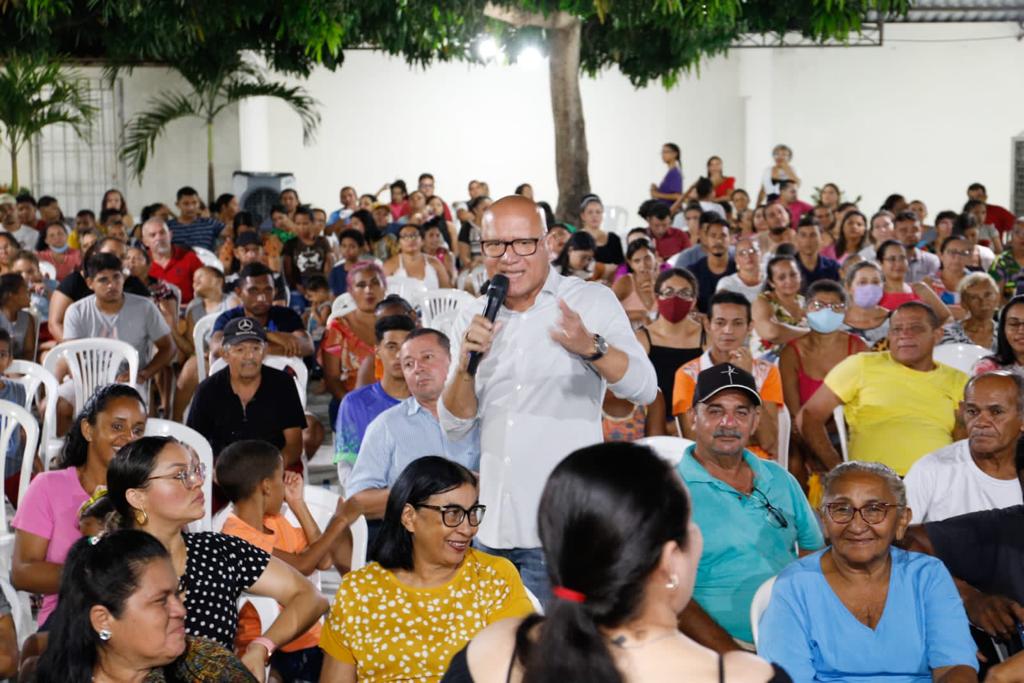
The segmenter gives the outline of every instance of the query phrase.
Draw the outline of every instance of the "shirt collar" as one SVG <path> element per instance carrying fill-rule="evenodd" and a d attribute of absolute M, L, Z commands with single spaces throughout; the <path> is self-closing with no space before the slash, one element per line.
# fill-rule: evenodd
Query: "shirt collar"
<path fill-rule="evenodd" d="M 541 291 L 546 292 L 557 297 L 559 289 L 566 278 L 558 273 L 555 268 L 549 266 L 548 274 Z"/>
<path fill-rule="evenodd" d="M 423 410 L 422 406 L 418 402 L 414 396 L 410 395 L 408 398 L 403 400 L 405 407 L 405 411 L 407 415 L 411 416 Z"/>
<path fill-rule="evenodd" d="M 724 483 L 710 474 L 696 459 L 693 455 L 697 444 L 693 444 L 686 449 L 678 467 L 680 473 L 687 484 L 694 483 Z M 770 471 L 759 458 L 745 448 L 742 455 L 745 462 L 753 470 L 755 486 L 761 481 L 771 478 Z"/>

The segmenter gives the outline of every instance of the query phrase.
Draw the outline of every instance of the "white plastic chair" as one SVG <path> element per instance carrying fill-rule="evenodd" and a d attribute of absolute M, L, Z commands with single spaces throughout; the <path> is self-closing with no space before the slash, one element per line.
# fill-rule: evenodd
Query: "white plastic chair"
<path fill-rule="evenodd" d="M 49 261 L 39 260 L 39 269 L 44 278 L 52 280 L 57 280 L 57 270 L 55 265 Z"/>
<path fill-rule="evenodd" d="M 223 263 L 220 260 L 212 251 L 201 247 L 192 247 L 193 250 L 205 267 L 206 266 L 212 267 L 223 273 L 224 269 Z"/>
<path fill-rule="evenodd" d="M 464 289 L 466 284 L 470 284 L 475 294 L 480 296 L 483 283 L 489 280 L 485 266 L 478 266 L 468 273 L 463 272 L 462 281 L 459 288 Z"/>
<path fill-rule="evenodd" d="M 460 310 L 449 310 L 441 313 L 434 317 L 429 325 L 424 325 L 441 332 L 447 336 L 451 340 L 455 338 L 454 330 L 459 321 L 460 314 Z"/>
<path fill-rule="evenodd" d="M 34 322 L 35 332 L 34 338 L 35 342 L 34 353 L 32 360 L 33 362 L 37 362 L 39 355 L 39 335 L 41 327 L 41 319 L 42 317 L 37 309 L 31 308 L 23 308 L 22 310 L 29 314 Z"/>
<path fill-rule="evenodd" d="M 172 437 L 190 447 L 197 455 L 200 461 L 206 468 L 206 476 L 203 482 L 202 487 L 204 498 L 204 515 L 200 523 L 200 530 L 208 531 L 213 529 L 212 516 L 213 453 L 211 445 L 203 435 L 189 427 L 180 423 L 168 420 L 156 418 L 151 418 L 146 421 L 145 435 Z"/>
<path fill-rule="evenodd" d="M 936 346 L 933 350 L 933 360 L 955 368 L 969 375 L 975 363 L 983 357 L 991 354 L 991 350 L 977 345 L 967 344 L 945 344 Z"/>
<path fill-rule="evenodd" d="M 4 572 L 0 579 L 0 589 L 10 605 L 12 610 L 11 614 L 14 624 L 19 651 L 27 638 L 37 631 L 37 624 L 32 615 L 31 606 L 31 596 L 26 592 L 16 590 L 8 579 L 8 572 Z"/>
<path fill-rule="evenodd" d="M 789 451 L 792 427 L 792 423 L 791 416 L 787 407 L 781 403 L 778 407 L 777 456 L 777 461 L 780 466 L 788 472 Z"/>
<path fill-rule="evenodd" d="M 361 516 L 350 525 L 350 529 L 353 539 L 352 559 L 350 565 L 350 569 L 354 571 L 366 566 L 367 560 L 368 532 L 368 526 L 365 517 Z"/>
<path fill-rule="evenodd" d="M 759 620 L 769 604 L 772 590 L 776 577 L 774 576 L 764 582 L 757 590 L 751 603 L 750 612 L 751 625 L 755 648 L 758 642 L 759 628 Z"/>
<path fill-rule="evenodd" d="M 4 479 L 12 473 L 6 472 L 6 456 L 8 445 L 15 436 L 15 430 L 20 427 L 25 431 L 25 437 L 19 481 L 18 500 L 22 500 L 30 481 L 40 434 L 39 424 L 29 411 L 20 405 L 6 400 L 0 400 L 0 456 L 5 462 L 2 466 Z M 6 514 L 6 506 L 0 498 L 0 534 L 4 535 L 8 533 Z"/>
<path fill-rule="evenodd" d="M 467 292 L 455 289 L 439 289 L 428 291 L 420 300 L 421 313 L 420 322 L 423 327 L 434 327 L 434 321 L 440 315 L 453 311 L 457 312 L 464 306 L 474 301 L 475 297 Z"/>
<path fill-rule="evenodd" d="M 340 317 L 352 311 L 356 310 L 356 305 L 351 293 L 345 292 L 336 297 L 332 303 L 332 307 L 331 316 L 336 317 Z"/>
<path fill-rule="evenodd" d="M 300 358 L 274 355 L 266 355 L 262 364 L 281 370 L 288 368 L 292 370 L 303 409 L 306 409 L 307 395 L 308 370 Z M 222 358 L 218 358 L 211 365 L 209 371 L 211 375 L 226 367 L 228 363 Z"/>
<path fill-rule="evenodd" d="M 50 466 L 50 450 L 58 450 L 63 441 L 56 438 L 56 400 L 58 383 L 54 375 L 39 364 L 22 360 L 13 360 L 6 373 L 21 376 L 13 379 L 26 387 L 26 409 L 30 411 L 34 403 L 38 409 L 40 401 L 39 388 L 44 388 L 46 400 L 45 410 L 41 410 L 41 439 L 39 451 L 43 461 L 44 469 L 48 470 Z"/>
<path fill-rule="evenodd" d="M 397 276 L 391 276 L 387 278 L 387 293 L 399 295 L 413 306 L 417 307 L 422 299 L 429 291 L 424 282 L 420 280 L 412 278 Z"/>
<path fill-rule="evenodd" d="M 198 379 L 200 382 L 207 377 L 208 350 L 208 339 L 211 335 L 214 324 L 221 314 L 219 313 L 212 313 L 204 316 L 197 321 L 193 329 L 192 339 L 195 349 L 195 353 L 197 364 Z"/>
<path fill-rule="evenodd" d="M 685 438 L 669 436 L 652 436 L 638 439 L 634 443 L 645 445 L 649 447 L 660 457 L 665 460 L 674 467 L 678 465 L 682 458 L 686 449 L 696 442 Z"/>
<path fill-rule="evenodd" d="M 139 367 L 139 352 L 126 342 L 108 338 L 85 338 L 62 342 L 54 347 L 44 360 L 43 367 L 56 376 L 57 362 L 62 359 L 66 361 L 74 386 L 76 414 L 82 410 L 87 400 L 98 388 L 116 382 L 119 367 L 122 362 L 128 362 L 128 379 L 126 384 L 136 386 Z"/>
<path fill-rule="evenodd" d="M 839 405 L 833 410 L 833 415 L 837 430 L 840 443 L 843 462 L 849 461 L 849 449 L 847 425 L 846 425 L 843 405 Z"/>

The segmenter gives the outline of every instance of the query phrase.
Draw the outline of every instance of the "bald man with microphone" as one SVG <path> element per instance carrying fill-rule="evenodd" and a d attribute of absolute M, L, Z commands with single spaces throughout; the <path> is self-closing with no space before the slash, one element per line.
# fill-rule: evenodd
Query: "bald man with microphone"
<path fill-rule="evenodd" d="M 477 538 L 485 551 L 509 558 L 518 568 L 527 587 L 545 603 L 551 595 L 537 529 L 537 511 L 541 492 L 551 470 L 573 450 L 602 441 L 601 408 L 606 387 L 617 396 L 645 406 L 655 400 L 657 389 L 656 372 L 635 337 L 623 308 L 608 286 L 559 275 L 551 266 L 544 239 L 546 232 L 544 214 L 534 202 L 522 196 L 508 196 L 494 203 L 483 216 L 481 249 L 489 278 L 507 277 L 507 291 L 502 302 L 483 296 L 463 311 L 461 345 L 457 369 L 449 379 L 438 408 L 441 425 L 455 439 L 479 424 L 481 433 L 480 500 L 488 509 Z M 479 366 L 471 373 L 471 355 L 479 355 Z M 482 314 L 495 313 L 493 321 Z"/>

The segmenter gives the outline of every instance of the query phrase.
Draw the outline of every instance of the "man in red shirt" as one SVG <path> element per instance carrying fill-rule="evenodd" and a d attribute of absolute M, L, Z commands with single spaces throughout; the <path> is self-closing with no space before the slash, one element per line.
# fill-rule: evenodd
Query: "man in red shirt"
<path fill-rule="evenodd" d="M 189 248 L 178 245 L 172 245 L 172 234 L 164 221 L 158 218 L 151 218 L 142 225 L 142 242 L 149 251 L 151 258 L 150 276 L 165 281 L 178 287 L 182 295 L 182 304 L 187 304 L 193 297 L 193 275 L 203 264 L 195 253 Z"/>
<path fill-rule="evenodd" d="M 987 192 L 985 186 L 980 183 L 973 183 L 968 187 L 967 192 L 969 199 L 977 200 L 982 202 L 986 205 L 985 224 L 994 226 L 1005 243 L 1006 234 L 1012 230 L 1016 222 L 1016 218 L 1010 211 L 1003 207 L 991 204 L 987 202 Z"/>
<path fill-rule="evenodd" d="M 647 221 L 649 233 L 653 236 L 657 254 L 664 261 L 691 246 L 690 236 L 684 231 L 671 226 L 671 217 L 669 207 L 657 200 L 650 200 L 641 207 L 640 216 Z"/>
<path fill-rule="evenodd" d="M 784 180 L 779 182 L 780 194 L 780 201 L 790 214 L 791 226 L 795 231 L 803 215 L 809 212 L 813 212 L 813 206 L 798 199 L 797 194 L 799 186 L 795 181 L 789 180 Z"/>

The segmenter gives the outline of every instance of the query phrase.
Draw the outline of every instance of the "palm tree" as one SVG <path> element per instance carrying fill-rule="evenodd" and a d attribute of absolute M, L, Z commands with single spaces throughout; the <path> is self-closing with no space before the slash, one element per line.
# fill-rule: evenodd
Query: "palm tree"
<path fill-rule="evenodd" d="M 292 87 L 280 82 L 268 81 L 262 69 L 240 53 L 229 53 L 226 57 L 222 54 L 215 57 L 207 55 L 188 64 L 177 64 L 170 66 L 182 75 L 192 89 L 189 93 L 167 92 L 152 98 L 148 110 L 138 114 L 129 121 L 120 154 L 135 178 L 141 178 L 155 148 L 156 141 L 171 122 L 181 118 L 194 117 L 202 119 L 206 126 L 208 170 L 207 187 L 208 201 L 212 204 L 215 197 L 214 178 L 214 119 L 228 106 L 250 97 L 272 97 L 285 101 L 301 119 L 305 144 L 312 140 L 321 117 L 316 110 L 318 102 L 301 87 Z"/>
<path fill-rule="evenodd" d="M 58 62 L 31 55 L 18 55 L 8 58 L 0 74 L 0 127 L 3 131 L 0 141 L 10 151 L 11 167 L 10 192 L 17 192 L 19 185 L 17 158 L 22 147 L 48 125 L 63 123 L 70 125 L 80 137 L 86 138 L 97 109 L 89 103 L 87 83 L 75 72 L 63 70 Z"/>

